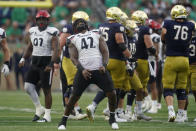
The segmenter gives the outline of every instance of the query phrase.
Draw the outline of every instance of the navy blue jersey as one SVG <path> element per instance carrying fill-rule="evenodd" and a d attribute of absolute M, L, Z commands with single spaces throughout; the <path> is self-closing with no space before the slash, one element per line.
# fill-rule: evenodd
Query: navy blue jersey
<path fill-rule="evenodd" d="M 72 24 L 68 24 L 64 26 L 62 32 L 63 33 L 68 33 L 72 35 L 75 33 L 73 33 Z M 68 46 L 65 46 L 63 50 L 63 56 L 67 57 L 67 58 L 71 57 L 69 55 L 68 49 Z"/>
<path fill-rule="evenodd" d="M 105 42 L 107 43 L 109 51 L 109 57 L 112 58 L 122 60 L 124 60 L 124 57 L 121 50 L 116 42 L 115 38 L 115 34 L 118 33 L 123 33 L 124 36 L 125 29 L 121 24 L 117 23 L 104 23 L 100 25 L 99 26 L 99 30 L 104 38 Z M 126 38 L 125 41 L 126 43 Z"/>
<path fill-rule="evenodd" d="M 136 43 L 136 50 L 137 48 L 136 57 L 138 59 L 148 59 L 148 55 L 146 46 L 144 40 L 144 35 L 149 35 L 153 32 L 152 31 L 148 26 L 139 26 L 138 39 Z"/>
<path fill-rule="evenodd" d="M 191 39 L 192 35 L 192 31 L 194 30 L 194 24 L 191 22 L 186 22 L 188 21 L 182 22 L 177 22 L 173 20 L 165 20 L 164 23 L 163 27 L 166 29 L 167 29 L 167 31 L 165 35 L 166 52 L 166 56 L 183 56 L 187 57 L 188 55 L 188 51 L 189 43 Z"/>
<path fill-rule="evenodd" d="M 196 61 L 196 37 L 193 37 L 190 43 L 189 48 L 189 64 L 195 63 Z"/>
<path fill-rule="evenodd" d="M 135 57 L 136 51 L 136 38 L 134 37 L 127 37 L 128 41 L 128 48 L 130 51 L 133 57 Z"/>

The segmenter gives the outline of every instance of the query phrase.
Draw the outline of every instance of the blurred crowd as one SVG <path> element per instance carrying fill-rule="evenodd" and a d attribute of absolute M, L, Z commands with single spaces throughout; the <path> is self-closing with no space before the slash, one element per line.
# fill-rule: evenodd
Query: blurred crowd
<path fill-rule="evenodd" d="M 35 15 L 38 9 L 34 8 L 4 8 L 0 7 L 0 26 L 6 30 L 8 45 L 14 45 L 14 49 L 12 57 L 13 61 L 17 63 L 18 59 L 22 56 L 23 50 L 23 45 L 25 45 L 25 41 L 24 37 L 29 28 L 35 24 Z M 160 23 L 166 18 L 169 18 L 170 11 L 173 5 L 178 4 L 183 4 L 188 10 L 190 14 L 189 15 L 190 19 L 196 20 L 196 0 L 100 0 L 101 4 L 106 8 L 113 7 L 111 6 L 116 6 L 120 7 L 123 11 L 127 13 L 128 17 L 135 10 L 141 9 L 145 11 L 148 15 L 150 19 L 153 19 Z M 71 22 L 71 17 L 73 13 L 78 10 L 85 11 L 90 17 L 91 22 L 90 25 L 95 28 L 106 19 L 100 19 L 95 12 L 91 5 L 93 0 L 53 0 L 53 7 L 47 10 L 51 13 L 51 24 L 56 27 L 61 31 L 62 27 L 67 24 Z M 0 50 L 0 61 L 2 64 L 2 53 Z M 16 75 L 18 75 L 16 67 L 12 67 L 15 71 Z M 21 88 L 18 85 L 17 88 Z M 14 56 L 17 54 L 19 56 Z"/>

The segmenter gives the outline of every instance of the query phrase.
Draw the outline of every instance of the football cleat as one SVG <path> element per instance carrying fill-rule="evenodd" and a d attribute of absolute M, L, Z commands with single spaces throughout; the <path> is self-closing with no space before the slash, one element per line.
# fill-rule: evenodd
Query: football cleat
<path fill-rule="evenodd" d="M 157 106 L 151 106 L 150 110 L 148 110 L 148 113 L 155 114 L 158 112 Z"/>
<path fill-rule="evenodd" d="M 141 119 L 148 121 L 152 120 L 152 117 L 147 116 L 142 113 L 138 114 L 137 115 L 137 120 L 143 120 Z"/>
<path fill-rule="evenodd" d="M 103 111 L 103 113 L 104 115 L 109 117 L 110 115 L 110 113 L 109 108 L 105 108 Z"/>
<path fill-rule="evenodd" d="M 81 120 L 86 118 L 87 116 L 87 114 L 83 114 L 79 113 L 80 114 L 76 114 L 75 118 L 76 116 L 76 120 Z"/>
<path fill-rule="evenodd" d="M 51 120 L 47 120 L 44 118 L 40 120 L 37 120 L 38 123 L 42 123 L 51 122 Z"/>
<path fill-rule="evenodd" d="M 196 122 L 196 118 L 192 121 L 195 122 Z"/>
<path fill-rule="evenodd" d="M 157 109 L 159 109 L 159 111 L 162 107 L 161 103 L 157 103 Z"/>
<path fill-rule="evenodd" d="M 58 130 L 66 130 L 66 129 L 65 125 L 60 125 L 58 128 Z"/>
<path fill-rule="evenodd" d="M 127 122 L 127 120 L 123 118 L 121 118 L 116 115 L 115 116 L 116 122 L 120 123 L 123 122 Z"/>
<path fill-rule="evenodd" d="M 185 118 L 184 118 L 183 114 L 177 113 L 177 115 L 175 119 L 175 122 L 179 122 L 180 123 L 184 122 Z"/>
<path fill-rule="evenodd" d="M 169 110 L 168 113 L 169 117 L 168 115 L 168 122 L 174 122 L 176 117 L 175 118 L 175 114 L 174 110 Z"/>
<path fill-rule="evenodd" d="M 111 124 L 112 129 L 116 130 L 120 128 L 119 127 L 117 123 L 115 122 Z"/>
<path fill-rule="evenodd" d="M 34 122 L 39 120 L 40 118 L 40 117 L 36 115 L 34 116 L 32 121 Z"/>
<path fill-rule="evenodd" d="M 90 122 L 93 122 L 94 120 L 94 116 L 95 108 L 92 104 L 90 105 L 86 108 L 87 116 Z"/>

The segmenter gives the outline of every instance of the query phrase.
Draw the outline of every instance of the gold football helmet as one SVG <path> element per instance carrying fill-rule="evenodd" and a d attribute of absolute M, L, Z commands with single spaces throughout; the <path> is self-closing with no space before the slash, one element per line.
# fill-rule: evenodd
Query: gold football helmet
<path fill-rule="evenodd" d="M 106 10 L 106 16 L 107 20 L 115 20 L 119 21 L 120 20 L 121 12 L 122 12 L 120 8 L 116 7 L 112 7 Z"/>
<path fill-rule="evenodd" d="M 125 26 L 126 24 L 126 20 L 128 20 L 128 17 L 126 13 L 125 12 L 121 12 L 119 23 Z"/>
<path fill-rule="evenodd" d="M 136 21 L 130 20 L 126 20 L 125 29 L 126 27 L 126 34 L 130 37 L 132 37 L 137 27 L 138 27 L 136 23 L 134 22 Z"/>
<path fill-rule="evenodd" d="M 135 21 L 137 23 L 135 24 L 140 24 L 144 25 L 145 23 L 148 18 L 147 14 L 143 11 L 139 10 L 136 11 L 132 13 L 134 14 L 131 15 L 131 19 Z"/>
<path fill-rule="evenodd" d="M 172 19 L 183 18 L 187 18 L 188 14 L 186 8 L 182 5 L 175 5 L 172 9 L 170 14 Z"/>
<path fill-rule="evenodd" d="M 89 21 L 89 17 L 87 13 L 83 11 L 75 11 L 77 12 L 73 13 L 72 18 L 72 22 L 73 24 L 75 20 L 79 19 L 83 19 L 87 21 Z"/>

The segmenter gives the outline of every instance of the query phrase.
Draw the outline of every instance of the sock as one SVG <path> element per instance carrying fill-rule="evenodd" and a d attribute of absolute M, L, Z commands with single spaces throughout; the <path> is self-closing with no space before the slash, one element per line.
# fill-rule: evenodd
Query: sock
<path fill-rule="evenodd" d="M 66 128 L 66 124 L 67 122 L 68 116 L 64 115 L 62 118 L 61 123 L 60 121 L 59 126 L 62 125 L 64 125 Z"/>
<path fill-rule="evenodd" d="M 152 100 L 152 106 L 157 106 L 157 100 Z"/>
<path fill-rule="evenodd" d="M 45 113 L 43 118 L 44 118 L 49 121 L 51 121 L 51 117 L 50 112 L 51 114 L 51 109 L 45 109 Z"/>
<path fill-rule="evenodd" d="M 168 106 L 168 111 L 172 110 L 173 112 L 174 110 L 174 109 L 173 105 L 169 105 L 171 106 Z"/>
<path fill-rule="evenodd" d="M 116 112 L 119 114 L 123 113 L 123 108 L 118 108 L 117 107 Z"/>
<path fill-rule="evenodd" d="M 142 101 L 136 101 L 136 106 L 137 112 L 136 110 L 137 114 L 141 114 L 142 112 Z"/>
<path fill-rule="evenodd" d="M 39 98 L 37 93 L 35 89 L 35 85 L 27 82 L 25 82 L 24 88 L 27 93 L 28 93 L 32 100 L 32 101 L 36 108 L 41 108 L 41 106 Z"/>
<path fill-rule="evenodd" d="M 96 102 L 94 102 L 93 100 L 92 104 L 96 109 L 97 106 Z"/>
<path fill-rule="evenodd" d="M 128 105 L 127 104 L 126 109 L 127 111 L 132 112 L 132 106 Z"/>
<path fill-rule="evenodd" d="M 182 109 L 178 109 L 178 114 L 184 115 L 184 110 Z"/>
<path fill-rule="evenodd" d="M 115 117 L 115 112 L 110 112 L 109 124 L 111 125 L 112 123 L 116 122 Z"/>
<path fill-rule="evenodd" d="M 132 106 L 136 95 L 136 91 L 134 89 L 130 89 L 132 90 L 127 94 L 127 105 L 128 105 Z"/>

